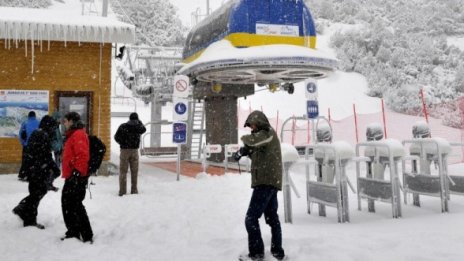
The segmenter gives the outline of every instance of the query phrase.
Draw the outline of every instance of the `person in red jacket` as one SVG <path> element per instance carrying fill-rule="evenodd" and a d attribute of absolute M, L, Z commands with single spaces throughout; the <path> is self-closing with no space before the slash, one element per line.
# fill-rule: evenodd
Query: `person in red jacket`
<path fill-rule="evenodd" d="M 66 180 L 62 192 L 62 208 L 63 216 L 67 231 L 62 239 L 72 238 L 76 238 L 86 242 L 93 243 L 93 233 L 86 210 L 82 202 L 85 197 L 89 174 L 88 173 L 88 164 L 90 155 L 89 148 L 89 141 L 79 114 L 76 112 L 69 112 L 64 117 L 64 125 L 66 129 L 66 138 L 62 158 L 62 177 Z"/>

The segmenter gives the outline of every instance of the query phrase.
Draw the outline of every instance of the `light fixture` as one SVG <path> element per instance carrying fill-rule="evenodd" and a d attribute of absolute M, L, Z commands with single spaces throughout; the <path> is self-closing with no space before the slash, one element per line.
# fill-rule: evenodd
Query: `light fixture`
<path fill-rule="evenodd" d="M 269 91 L 273 93 L 279 89 L 280 85 L 279 83 L 270 83 L 268 86 Z"/>

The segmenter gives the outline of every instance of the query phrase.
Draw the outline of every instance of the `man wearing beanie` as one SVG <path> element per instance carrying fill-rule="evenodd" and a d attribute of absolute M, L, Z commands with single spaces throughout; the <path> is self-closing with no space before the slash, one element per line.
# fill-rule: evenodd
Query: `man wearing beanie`
<path fill-rule="evenodd" d="M 69 112 L 64 117 L 64 124 L 66 131 L 66 138 L 63 151 L 62 160 L 62 176 L 65 180 L 62 192 L 62 209 L 64 221 L 67 229 L 65 236 L 60 239 L 64 240 L 70 238 L 75 238 L 86 242 L 93 243 L 93 233 L 86 210 L 82 202 L 85 198 L 86 191 L 86 187 L 88 183 L 88 164 L 90 155 L 89 146 L 89 141 L 79 114 L 76 112 Z"/>
<path fill-rule="evenodd" d="M 119 196 L 123 196 L 126 192 L 127 182 L 127 173 L 129 166 L 131 171 L 131 194 L 138 194 L 137 183 L 138 168 L 139 160 L 138 149 L 140 145 L 140 140 L 141 134 L 146 133 L 146 128 L 138 118 L 138 114 L 134 112 L 130 114 L 129 121 L 120 125 L 115 135 L 115 140 L 120 146 L 120 159 L 119 192 Z"/>

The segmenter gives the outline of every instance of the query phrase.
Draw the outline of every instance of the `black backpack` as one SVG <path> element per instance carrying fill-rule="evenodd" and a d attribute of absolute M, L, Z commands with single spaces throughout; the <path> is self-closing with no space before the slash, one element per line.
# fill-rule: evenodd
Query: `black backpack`
<path fill-rule="evenodd" d="M 106 152 L 106 147 L 104 143 L 98 137 L 93 135 L 88 136 L 89 140 L 89 144 L 90 156 L 88 164 L 88 171 L 89 175 L 94 174 L 95 174 L 100 167 L 104 156 Z"/>

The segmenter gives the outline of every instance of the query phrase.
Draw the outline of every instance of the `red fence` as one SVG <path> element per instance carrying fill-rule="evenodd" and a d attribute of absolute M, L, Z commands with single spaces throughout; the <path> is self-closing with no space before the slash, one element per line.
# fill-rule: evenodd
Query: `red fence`
<path fill-rule="evenodd" d="M 425 121 L 424 117 L 401 114 L 386 110 L 384 116 L 381 112 L 369 114 L 356 114 L 356 120 L 353 115 L 349 117 L 339 120 L 331 120 L 334 141 L 341 140 L 348 142 L 354 146 L 356 143 L 356 127 L 359 132 L 359 142 L 366 142 L 365 132 L 368 125 L 372 123 L 378 123 L 383 126 L 388 132 L 386 136 L 393 139 L 404 140 L 412 138 L 412 128 L 415 123 L 419 121 Z M 290 122 L 286 124 L 283 137 L 282 142 L 291 143 L 295 145 L 303 145 L 308 144 L 309 130 L 308 132 L 309 124 L 304 121 L 297 121 L 295 125 Z M 430 117 L 428 119 L 432 136 L 444 138 L 451 143 L 462 143 L 464 139 L 464 133 L 462 128 L 460 129 L 444 126 L 441 120 Z M 281 127 L 283 122 L 288 119 L 278 118 L 278 113 L 275 115 L 267 115 L 271 124 L 276 130 L 280 138 Z M 453 147 L 453 152 L 450 156 L 449 161 L 451 163 L 464 162 L 463 155 L 463 148 L 459 147 Z M 243 128 L 243 123 L 251 110 L 250 108 L 245 109 L 239 108 L 238 114 L 239 128 Z M 464 98 L 459 101 L 459 108 L 464 121 Z M 386 126 L 382 123 L 386 121 Z M 354 123 L 357 122 L 357 127 Z"/>

